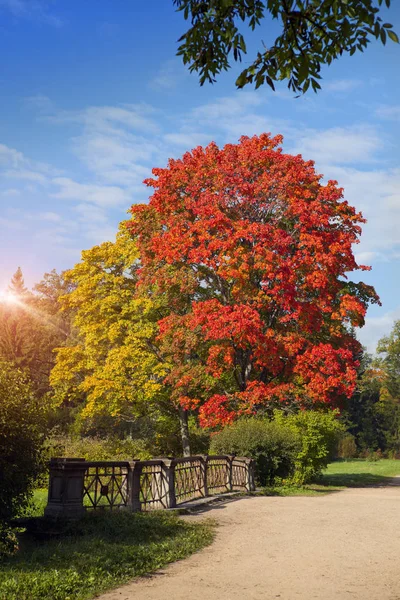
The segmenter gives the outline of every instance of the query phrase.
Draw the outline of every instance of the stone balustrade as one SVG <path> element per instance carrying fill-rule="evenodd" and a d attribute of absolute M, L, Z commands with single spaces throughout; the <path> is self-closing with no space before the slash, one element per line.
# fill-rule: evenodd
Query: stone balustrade
<path fill-rule="evenodd" d="M 53 458 L 50 462 L 50 472 L 48 502 L 45 512 L 45 517 L 79 518 L 88 510 L 116 509 L 125 508 L 136 511 L 174 508 L 191 500 L 238 490 L 250 492 L 255 490 L 254 473 L 254 459 L 224 455 L 218 456 L 207 456 L 199 455 L 182 458 L 163 458 L 144 461 L 89 461 L 79 458 Z"/>

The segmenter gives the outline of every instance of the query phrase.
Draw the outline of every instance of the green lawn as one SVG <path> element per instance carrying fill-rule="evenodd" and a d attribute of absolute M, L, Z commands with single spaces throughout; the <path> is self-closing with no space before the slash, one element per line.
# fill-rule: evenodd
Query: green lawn
<path fill-rule="evenodd" d="M 330 463 L 317 483 L 307 485 L 300 487 L 287 485 L 267 487 L 262 491 L 267 495 L 278 496 L 316 496 L 342 490 L 348 487 L 362 487 L 374 485 L 383 485 L 390 482 L 392 478 L 400 474 L 400 460 L 394 460 L 384 459 L 374 462 L 363 459 L 356 459 L 352 460 L 341 460 Z"/>
<path fill-rule="evenodd" d="M 34 491 L 32 500 L 28 508 L 26 509 L 25 514 L 27 516 L 42 516 L 47 503 L 48 494 L 48 490 L 40 488 Z"/>
<path fill-rule="evenodd" d="M 184 558 L 212 542 L 213 536 L 213 526 L 211 522 L 193 524 L 183 521 L 176 515 L 161 511 L 148 514 L 122 511 L 110 512 L 92 513 L 73 525 L 59 537 L 40 541 L 30 538 L 25 534 L 21 535 L 20 549 L 17 555 L 3 562 L 0 569 L 0 600 L 81 600 L 91 598 L 96 594 L 115 587 L 137 576 L 152 572 L 173 561 Z"/>
<path fill-rule="evenodd" d="M 321 479 L 321 484 L 329 486 L 360 487 L 389 483 L 392 478 L 400 474 L 400 460 L 383 459 L 373 462 L 362 459 L 356 459 L 347 461 L 341 460 L 329 464 Z"/>

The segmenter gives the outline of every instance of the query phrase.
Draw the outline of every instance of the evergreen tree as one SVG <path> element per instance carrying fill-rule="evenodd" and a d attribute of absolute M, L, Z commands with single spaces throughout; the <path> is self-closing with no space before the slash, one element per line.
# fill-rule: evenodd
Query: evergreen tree
<path fill-rule="evenodd" d="M 10 284 L 8 287 L 9 292 L 17 296 L 24 296 L 29 292 L 25 286 L 24 279 L 22 271 L 19 266 L 17 270 L 12 277 Z"/>

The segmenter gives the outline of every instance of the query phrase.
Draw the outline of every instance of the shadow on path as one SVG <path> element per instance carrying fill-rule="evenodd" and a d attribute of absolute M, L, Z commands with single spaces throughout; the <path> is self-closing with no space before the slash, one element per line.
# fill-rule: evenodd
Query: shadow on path
<path fill-rule="evenodd" d="M 400 486 L 400 477 L 395 478 L 369 473 L 349 473 L 347 474 L 342 473 L 336 474 L 323 475 L 318 483 L 328 486 L 342 486 L 354 488 L 375 487 Z"/>

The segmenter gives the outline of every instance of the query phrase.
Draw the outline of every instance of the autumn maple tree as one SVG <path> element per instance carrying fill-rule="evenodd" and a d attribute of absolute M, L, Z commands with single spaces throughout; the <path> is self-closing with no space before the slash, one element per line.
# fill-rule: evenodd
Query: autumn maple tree
<path fill-rule="evenodd" d="M 343 192 L 334 180 L 323 184 L 311 161 L 283 153 L 280 147 L 282 139 L 263 134 L 220 149 L 215 143 L 189 151 L 180 160 L 170 160 L 167 168 L 152 169 L 155 177 L 144 182 L 154 190 L 148 205 L 132 206 L 132 220 L 128 225 L 139 251 L 138 289 L 143 297 L 162 296 L 169 312 L 159 319 L 158 344 L 170 367 L 165 379 L 172 392 L 172 399 L 186 410 L 197 410 L 202 426 L 215 427 L 231 422 L 239 415 L 252 413 L 264 407 L 280 405 L 333 405 L 352 393 L 356 382 L 359 345 L 349 328 L 362 326 L 368 303 L 380 302 L 373 288 L 363 283 L 354 283 L 347 278 L 352 271 L 369 269 L 357 264 L 351 246 L 358 242 L 364 218 L 343 199 Z"/>

